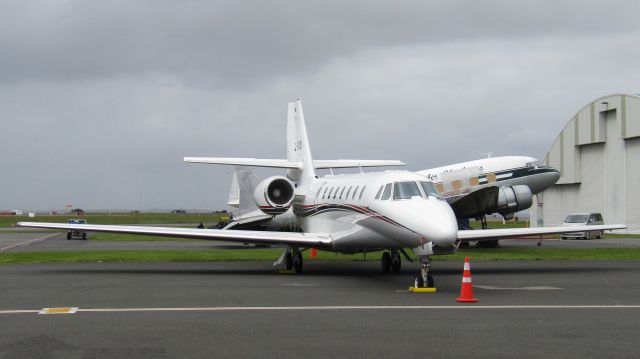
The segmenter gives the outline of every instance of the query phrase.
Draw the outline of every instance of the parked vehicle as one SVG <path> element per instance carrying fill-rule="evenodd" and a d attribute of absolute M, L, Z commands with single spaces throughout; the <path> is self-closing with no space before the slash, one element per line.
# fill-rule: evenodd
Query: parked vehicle
<path fill-rule="evenodd" d="M 67 238 L 68 240 L 75 239 L 79 239 L 86 240 L 87 238 L 87 233 L 82 231 L 77 230 L 73 230 L 68 232 L 67 233 Z M 71 219 L 66 222 L 69 224 L 87 224 L 87 221 L 84 219 Z"/>
<path fill-rule="evenodd" d="M 595 225 L 600 225 L 604 224 L 602 216 L 600 213 L 572 213 L 565 218 L 563 222 L 563 226 Z M 562 239 L 576 238 L 585 239 L 589 239 L 594 237 L 598 238 L 602 238 L 603 231 L 588 231 L 586 232 L 565 233 L 562 235 Z"/>

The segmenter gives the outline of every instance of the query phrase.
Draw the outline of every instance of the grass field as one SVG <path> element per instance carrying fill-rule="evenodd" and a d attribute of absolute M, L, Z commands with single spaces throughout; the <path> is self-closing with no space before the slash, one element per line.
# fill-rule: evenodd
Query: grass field
<path fill-rule="evenodd" d="M 87 251 L 83 252 L 73 251 L 41 252 L 9 252 L 0 254 L 0 264 L 31 263 L 48 263 L 63 262 L 67 263 L 86 262 L 202 262 L 225 261 L 274 261 L 281 255 L 282 249 L 270 248 L 272 249 L 241 249 L 237 250 L 227 249 L 212 250 L 156 251 Z M 572 249 L 542 248 L 536 248 L 490 249 L 462 249 L 452 255 L 434 256 L 435 261 L 462 261 L 467 255 L 473 260 L 490 261 L 505 260 L 548 260 L 597 261 L 602 260 L 613 261 L 617 260 L 634 261 L 640 261 L 640 248 L 588 249 Z M 309 251 L 304 251 L 305 260 L 327 260 L 360 261 L 364 260 L 364 255 L 348 255 L 319 251 L 317 258 L 309 258 Z M 382 252 L 368 254 L 365 260 L 376 261 L 380 260 Z"/>
<path fill-rule="evenodd" d="M 198 262 L 221 261 L 273 261 L 280 256 L 282 249 L 241 249 L 237 250 L 225 249 L 154 251 L 156 250 L 132 251 L 125 250 L 103 251 L 69 251 L 0 253 L 0 264 L 19 263 L 82 262 Z M 640 260 L 640 248 L 589 249 L 536 248 L 501 248 L 489 249 L 471 248 L 459 250 L 455 255 L 435 256 L 434 260 L 462 260 L 466 255 L 476 260 Z M 124 214 L 88 214 L 81 217 L 94 224 L 191 224 L 204 222 L 206 226 L 217 223 L 222 214 L 179 214 L 157 213 L 126 213 Z M 165 237 L 143 236 L 123 234 L 91 233 L 89 241 L 193 241 L 197 239 L 180 239 Z M 23 216 L 0 217 L 0 231 L 18 221 L 30 221 L 65 222 L 70 218 L 79 218 L 72 216 L 41 216 L 34 218 Z M 364 255 L 347 255 L 328 252 L 319 252 L 317 258 L 311 259 L 305 251 L 306 260 L 364 260 Z M 489 228 L 505 228 L 524 227 L 529 224 L 525 221 L 509 221 L 505 222 L 489 222 Z M 640 238 L 640 235 L 628 235 L 606 234 L 604 238 Z M 367 260 L 380 260 L 381 252 L 366 255 Z M 480 227 L 479 222 L 471 221 L 472 228 Z"/>
<path fill-rule="evenodd" d="M 25 216 L 0 216 L 0 228 L 14 227 L 15 223 L 22 221 L 41 222 L 65 223 L 70 219 L 84 218 L 91 224 L 174 224 L 197 223 L 204 222 L 205 225 L 212 225 L 217 223 L 221 215 L 227 215 L 219 213 L 190 213 L 182 214 L 160 213 L 123 213 L 105 214 L 107 213 L 93 214 L 89 213 L 82 216 L 64 215 L 43 215 L 32 218 Z"/>

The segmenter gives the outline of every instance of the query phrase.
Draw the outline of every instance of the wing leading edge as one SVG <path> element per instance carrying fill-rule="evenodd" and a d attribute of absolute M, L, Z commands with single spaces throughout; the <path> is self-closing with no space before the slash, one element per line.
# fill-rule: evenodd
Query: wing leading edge
<path fill-rule="evenodd" d="M 125 233 L 130 234 L 163 236 L 170 237 L 218 240 L 234 242 L 291 245 L 310 247 L 330 247 L 333 239 L 329 234 L 317 233 L 280 232 L 264 231 L 226 230 L 161 227 L 106 225 L 75 224 L 57 223 L 29 222 L 18 222 L 17 225 L 23 227 L 69 230 L 76 230 L 90 232 Z"/>
<path fill-rule="evenodd" d="M 612 225 L 601 225 L 568 227 L 564 226 L 529 228 L 496 229 L 474 230 L 458 230 L 458 239 L 462 241 L 491 240 L 517 237 L 531 235 L 546 235 L 568 233 L 592 231 L 597 231 L 625 229 L 626 225 L 617 224 Z"/>
<path fill-rule="evenodd" d="M 289 161 L 285 159 L 267 159 L 245 158 L 231 158 L 209 157 L 184 157 L 184 162 L 195 163 L 247 166 L 256 167 L 281 168 L 290 169 L 302 169 L 303 165 L 302 162 Z M 404 162 L 396 160 L 369 160 L 347 159 L 341 159 L 337 160 L 314 160 L 313 165 L 315 169 L 326 169 L 370 167 L 401 166 L 405 166 Z"/>

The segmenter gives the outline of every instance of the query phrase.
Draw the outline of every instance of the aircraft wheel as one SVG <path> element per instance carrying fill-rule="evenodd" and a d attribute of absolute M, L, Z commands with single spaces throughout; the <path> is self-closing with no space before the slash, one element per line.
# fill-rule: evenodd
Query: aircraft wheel
<path fill-rule="evenodd" d="M 301 273 L 303 268 L 303 260 L 301 252 L 297 252 L 295 256 L 293 258 L 293 267 L 296 273 Z"/>
<path fill-rule="evenodd" d="M 426 287 L 429 288 L 433 288 L 434 286 L 434 281 L 433 276 L 429 274 L 428 276 L 427 274 L 427 283 Z"/>
<path fill-rule="evenodd" d="M 71 232 L 67 232 L 67 236 L 66 234 L 67 240 L 69 240 L 71 239 Z"/>
<path fill-rule="evenodd" d="M 394 273 L 396 273 L 400 272 L 401 268 L 401 258 L 399 254 L 397 254 L 391 257 L 391 268 Z"/>
<path fill-rule="evenodd" d="M 284 258 L 285 270 L 291 270 L 293 267 L 293 257 L 291 253 L 289 252 L 288 251 Z"/>
<path fill-rule="evenodd" d="M 414 287 L 417 288 L 421 288 L 425 285 L 424 284 L 422 277 L 420 275 L 416 275 L 414 278 Z"/>
<path fill-rule="evenodd" d="M 477 246 L 481 248 L 497 248 L 499 245 L 499 240 L 486 240 L 482 241 L 478 241 L 477 243 Z"/>
<path fill-rule="evenodd" d="M 391 269 L 391 257 L 389 252 L 384 252 L 381 259 L 381 266 L 382 272 L 387 273 L 389 273 Z"/>
<path fill-rule="evenodd" d="M 85 240 L 87 239 L 87 234 L 85 233 L 82 234 L 82 239 Z"/>

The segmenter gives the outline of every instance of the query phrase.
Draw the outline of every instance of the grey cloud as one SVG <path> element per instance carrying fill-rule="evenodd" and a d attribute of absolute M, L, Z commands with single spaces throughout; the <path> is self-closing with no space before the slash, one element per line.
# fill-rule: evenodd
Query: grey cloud
<path fill-rule="evenodd" d="M 84 208 L 224 208 L 231 168 L 184 164 L 182 156 L 284 157 L 286 102 L 302 97 L 315 158 L 383 158 L 404 160 L 414 170 L 478 158 L 482 154 L 543 156 L 556 135 L 581 106 L 602 95 L 617 92 L 638 92 L 640 27 L 635 20 L 637 2 L 591 2 L 441 2 L 313 2 L 214 3 L 210 2 L 4 2 L 0 4 L 0 141 L 3 151 L 0 166 L 3 170 L 0 208 L 57 208 L 69 200 Z"/>
<path fill-rule="evenodd" d="M 0 24 L 0 45 L 5 52 L 0 61 L 0 79 L 7 81 L 33 80 L 66 81 L 96 77 L 138 74 L 170 74 L 183 82 L 216 88 L 240 90 L 245 86 L 257 85 L 280 75 L 303 74 L 335 58 L 348 57 L 361 51 L 389 46 L 446 43 L 457 41 L 538 37 L 543 36 L 590 36 L 594 34 L 622 32 L 635 27 L 635 18 L 639 5 L 632 2 L 608 2 L 608 21 L 602 21 L 602 3 L 570 2 L 551 2 L 547 3 L 484 1 L 480 3 L 459 1 L 437 2 L 412 1 L 404 2 L 300 2 L 277 1 L 229 2 L 188 1 L 177 3 L 169 1 L 116 1 L 110 2 L 88 1 L 54 2 L 45 1 L 5 6 Z"/>

